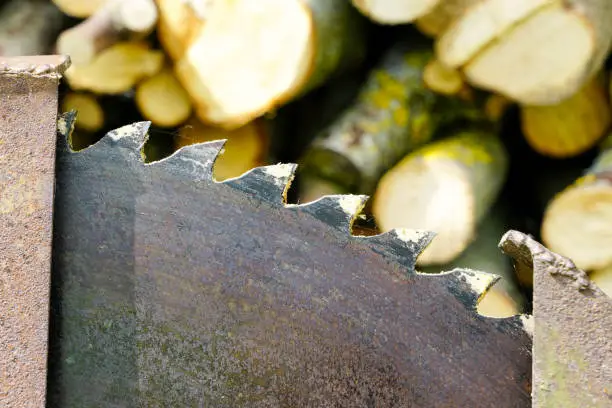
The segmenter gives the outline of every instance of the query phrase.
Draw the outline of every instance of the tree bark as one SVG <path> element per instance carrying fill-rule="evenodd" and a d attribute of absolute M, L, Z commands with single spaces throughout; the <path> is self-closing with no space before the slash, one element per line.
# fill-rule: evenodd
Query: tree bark
<path fill-rule="evenodd" d="M 303 170 L 343 186 L 348 190 L 368 194 L 372 192 L 380 176 L 408 152 L 430 141 L 437 129 L 457 117 L 482 115 L 481 109 L 457 99 L 446 98 L 427 88 L 423 79 L 424 68 L 433 56 L 427 46 L 420 47 L 402 42 L 394 46 L 384 57 L 379 65 L 370 75 L 353 105 L 349 108 L 316 139 L 302 159 Z"/>

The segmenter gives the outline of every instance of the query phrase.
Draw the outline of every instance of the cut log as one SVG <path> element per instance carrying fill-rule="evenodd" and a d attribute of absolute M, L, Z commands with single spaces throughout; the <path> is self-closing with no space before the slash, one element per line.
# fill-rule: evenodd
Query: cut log
<path fill-rule="evenodd" d="M 477 56 L 496 40 L 503 39 L 514 26 L 521 24 L 524 20 L 555 0 L 485 0 L 463 4 L 464 7 L 454 19 L 448 21 L 446 28 L 436 43 L 436 54 L 442 63 L 453 68 L 460 68 Z M 519 62 L 513 61 L 513 66 Z"/>
<path fill-rule="evenodd" d="M 492 287 L 478 303 L 477 310 L 482 315 L 501 318 L 508 317 L 525 312 L 526 298 L 520 290 L 516 272 L 513 267 L 512 259 L 503 254 L 498 247 L 499 241 L 507 230 L 507 216 L 508 210 L 504 203 L 498 202 L 490 211 L 490 215 L 485 217 L 477 229 L 475 239 L 458 258 L 446 265 L 440 266 L 429 266 L 422 268 L 421 272 L 430 273 L 438 273 L 442 270 L 449 271 L 455 268 L 464 268 L 482 271 L 498 275 L 502 278 Z"/>
<path fill-rule="evenodd" d="M 155 0 L 159 10 L 159 20 L 157 30 L 158 37 L 162 46 L 173 61 L 177 61 L 182 58 L 192 41 L 199 35 L 203 25 L 208 8 L 213 0 L 185 0 L 181 1 L 173 0 Z"/>
<path fill-rule="evenodd" d="M 592 270 L 606 267 L 612 263 L 612 149 L 606 149 L 601 152 L 591 167 L 586 171 L 585 175 L 557 195 L 549 204 L 544 214 L 541 231 L 542 239 L 546 246 L 553 251 L 572 259 L 577 266 L 584 270 Z"/>
<path fill-rule="evenodd" d="M 505 180 L 508 167 L 507 153 L 495 133 L 483 125 L 482 128 L 463 129 L 442 140 L 432 143 L 409 154 L 383 176 L 374 195 L 372 208 L 378 226 L 383 232 L 395 228 L 425 229 L 436 232 L 437 236 L 416 261 L 419 266 L 449 263 L 459 256 L 474 239 L 477 225 L 488 212 L 496 198 Z"/>
<path fill-rule="evenodd" d="M 589 274 L 589 278 L 605 293 L 612 298 L 612 264 L 611 266 L 594 271 Z"/>
<path fill-rule="evenodd" d="M 153 0 L 108 0 L 106 4 L 83 22 L 63 32 L 59 37 L 57 43 L 58 53 L 70 55 L 74 65 L 84 65 L 90 63 L 94 57 L 107 48 L 122 41 L 133 40 L 140 40 L 149 35 L 156 26 L 158 17 L 157 7 Z"/>
<path fill-rule="evenodd" d="M 461 92 L 465 85 L 461 73 L 455 69 L 449 68 L 444 65 L 437 59 L 433 58 L 426 66 L 424 70 L 423 79 L 426 86 L 435 92 L 446 95 L 455 95 Z"/>
<path fill-rule="evenodd" d="M 439 95 L 426 87 L 423 78 L 424 69 L 432 55 L 428 47 L 417 47 L 413 44 L 399 43 L 390 49 L 369 77 L 353 105 L 342 114 L 332 125 L 316 138 L 302 159 L 303 170 L 343 186 L 349 191 L 370 194 L 381 175 L 411 150 L 429 141 L 439 127 L 457 117 L 483 114 L 480 110 L 460 101 Z"/>
<path fill-rule="evenodd" d="M 180 130 L 179 134 L 175 138 L 175 145 L 177 149 L 192 144 L 218 140 L 227 139 L 223 152 L 215 162 L 213 170 L 214 179 L 220 181 L 240 176 L 255 167 L 265 165 L 265 159 L 269 144 L 269 123 L 263 119 L 256 120 L 240 128 L 229 131 L 201 123 L 197 118 L 193 117 Z"/>
<path fill-rule="evenodd" d="M 612 44 L 612 26 L 608 23 L 612 18 L 612 4 L 607 0 L 568 0 L 564 1 L 544 0 L 486 0 L 469 9 L 460 20 L 455 21 L 439 41 L 438 54 L 442 62 L 452 67 L 462 66 L 467 79 L 476 86 L 495 91 L 521 103 L 533 105 L 547 105 L 559 103 L 576 92 L 601 69 Z"/>
<path fill-rule="evenodd" d="M 154 125 L 162 127 L 175 127 L 185 122 L 191 116 L 192 110 L 191 102 L 187 93 L 175 76 L 172 68 L 168 66 L 159 72 L 151 77 L 139 83 L 136 88 L 135 99 L 139 110 L 144 118 L 151 121 Z"/>
<path fill-rule="evenodd" d="M 53 44 L 53 40 L 61 30 L 64 18 L 59 9 L 50 3 L 37 0 L 12 0 L 5 3 L 0 10 L 0 55 L 7 57 L 13 56 L 36 55 L 44 55 L 50 53 Z"/>
<path fill-rule="evenodd" d="M 310 176 L 299 177 L 298 183 L 299 187 L 298 199 L 298 203 L 306 203 L 315 201 L 326 195 L 336 195 L 349 193 L 342 187 L 330 181 Z"/>
<path fill-rule="evenodd" d="M 114 45 L 100 53 L 89 65 L 73 65 L 66 71 L 65 76 L 68 83 L 73 90 L 86 90 L 101 94 L 119 94 L 129 91 L 139 82 L 154 75 L 162 69 L 164 64 L 164 55 L 162 51 L 151 49 L 146 42 L 123 42 Z"/>
<path fill-rule="evenodd" d="M 485 114 L 488 119 L 495 122 L 501 120 L 507 111 L 513 104 L 513 102 L 507 98 L 501 95 L 497 94 L 491 94 L 486 100 L 484 108 Z"/>
<path fill-rule="evenodd" d="M 392 25 L 409 23 L 424 15 L 434 8 L 442 0 L 351 0 L 354 6 L 363 14 L 375 22 L 381 24 L 388 24 Z"/>
<path fill-rule="evenodd" d="M 177 75 L 191 96 L 196 113 L 202 121 L 229 129 L 239 127 L 289 101 L 322 84 L 334 74 L 359 63 L 365 55 L 365 42 L 362 16 L 345 0 L 215 0 L 209 10 L 204 28 L 191 44 L 184 56 L 176 65 Z"/>
<path fill-rule="evenodd" d="M 53 3 L 65 14 L 72 17 L 79 18 L 83 19 L 91 16 L 105 4 L 109 0 L 52 0 Z"/>
<path fill-rule="evenodd" d="M 436 6 L 427 13 L 415 21 L 415 24 L 420 31 L 429 36 L 435 38 L 443 34 L 453 22 L 463 15 L 466 10 L 480 1 L 481 0 L 447 0 L 438 2 Z"/>
<path fill-rule="evenodd" d="M 596 76 L 574 95 L 558 104 L 547 106 L 531 106 L 525 105 L 521 107 L 521 118 L 523 134 L 531 147 L 540 154 L 556 158 L 567 158 L 583 153 L 596 145 L 606 133 L 612 121 L 612 110 L 609 103 L 606 86 L 601 76 Z"/>
<path fill-rule="evenodd" d="M 89 93 L 77 92 L 70 92 L 63 97 L 61 105 L 62 112 L 77 111 L 77 119 L 74 125 L 75 129 L 93 133 L 101 130 L 104 125 L 105 117 L 104 111 L 95 95 Z"/>

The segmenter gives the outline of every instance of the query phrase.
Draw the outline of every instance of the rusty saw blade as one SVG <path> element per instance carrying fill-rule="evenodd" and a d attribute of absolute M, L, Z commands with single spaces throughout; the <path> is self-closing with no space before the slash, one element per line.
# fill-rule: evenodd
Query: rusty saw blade
<path fill-rule="evenodd" d="M 51 264 L 52 219 L 58 91 L 60 77 L 69 64 L 68 58 L 59 56 L 34 56 L 0 59 L 0 406 L 15 408 L 45 407 L 49 302 L 49 287 Z"/>
<path fill-rule="evenodd" d="M 461 268 L 434 276 L 415 272 L 415 259 L 434 235 L 423 231 L 397 230 L 372 237 L 351 236 L 351 224 L 367 198 L 362 196 L 328 196 L 304 205 L 285 204 L 285 196 L 296 165 L 282 164 L 256 168 L 240 177 L 222 182 L 212 181 L 212 166 L 224 143 L 220 141 L 186 146 L 162 161 L 145 164 L 142 153 L 149 123 L 138 123 L 117 129 L 92 146 L 78 152 L 71 151 L 69 141 L 75 114 L 63 115 L 58 140 L 57 183 L 54 236 L 49 400 L 52 407 L 135 406 L 266 407 L 527 407 L 531 405 L 531 338 L 521 316 L 503 319 L 485 318 L 476 312 L 476 302 L 498 277 Z"/>
<path fill-rule="evenodd" d="M 577 268 L 571 260 L 550 251 L 528 236 L 516 231 L 510 231 L 505 234 L 499 246 L 519 263 L 533 271 L 534 281 L 533 317 L 534 326 L 533 403 L 534 408 L 574 408 L 578 407 L 601 408 L 612 407 L 612 300 L 589 280 L 585 272 Z"/>

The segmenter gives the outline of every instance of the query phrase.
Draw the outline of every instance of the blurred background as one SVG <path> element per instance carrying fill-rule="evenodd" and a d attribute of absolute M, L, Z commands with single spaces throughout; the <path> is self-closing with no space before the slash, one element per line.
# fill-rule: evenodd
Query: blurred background
<path fill-rule="evenodd" d="M 609 62 L 612 45 L 612 10 L 601 2 L 575 1 L 572 8 L 549 1 L 432 0 L 6 0 L 0 2 L 0 52 L 5 56 L 62 53 L 73 59 L 60 88 L 61 112 L 76 110 L 78 114 L 72 141 L 75 151 L 88 147 L 112 130 L 136 121 L 151 121 L 150 137 L 145 147 L 146 161 L 157 161 L 190 144 L 227 138 L 225 150 L 215 165 L 215 178 L 219 181 L 239 176 L 253 167 L 281 162 L 300 164 L 286 201 L 305 204 L 327 194 L 365 194 L 371 197 L 353 226 L 353 235 L 370 235 L 396 228 L 432 229 L 438 235 L 417 261 L 422 272 L 437 272 L 458 267 L 478 269 L 503 276 L 478 306 L 483 314 L 501 317 L 530 311 L 532 276 L 515 268 L 496 246 L 509 228 L 528 233 L 554 251 L 570 258 L 612 296 L 612 151 Z"/>

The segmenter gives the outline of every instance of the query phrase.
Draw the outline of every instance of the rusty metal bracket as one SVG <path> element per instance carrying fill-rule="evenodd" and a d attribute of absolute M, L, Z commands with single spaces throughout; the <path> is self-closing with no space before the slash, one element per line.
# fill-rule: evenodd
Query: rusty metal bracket
<path fill-rule="evenodd" d="M 59 80 L 70 63 L 67 56 L 34 56 L 0 59 L 0 406 L 13 408 L 45 407 L 51 257 L 52 219 Z"/>
<path fill-rule="evenodd" d="M 612 300 L 589 280 L 585 272 L 577 268 L 571 260 L 550 251 L 527 235 L 510 230 L 502 239 L 500 245 L 503 251 L 513 257 L 518 264 L 533 270 L 534 279 L 533 328 L 533 383 L 532 402 L 534 408 L 574 408 L 578 407 L 603 408 L 612 406 Z"/>

